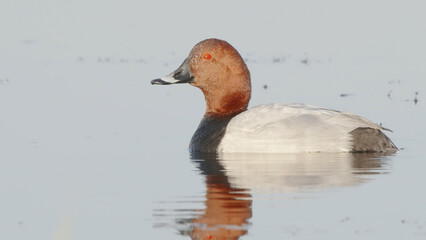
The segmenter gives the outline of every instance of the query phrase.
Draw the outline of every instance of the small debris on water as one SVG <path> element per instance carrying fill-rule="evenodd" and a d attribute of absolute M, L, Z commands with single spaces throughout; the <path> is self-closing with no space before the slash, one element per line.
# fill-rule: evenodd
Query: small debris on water
<path fill-rule="evenodd" d="M 105 62 L 110 62 L 110 58 L 106 57 L 103 58 L 99 57 L 98 58 L 98 62 L 102 62 L 100 63 Z"/>
<path fill-rule="evenodd" d="M 285 57 L 273 57 L 273 62 L 276 63 L 284 62 L 285 61 Z"/>
<path fill-rule="evenodd" d="M 305 59 L 301 60 L 301 64 L 302 62 L 303 64 L 308 65 L 309 61 L 308 57 L 307 59 L 306 57 Z"/>
<path fill-rule="evenodd" d="M 399 80 L 392 80 L 387 82 L 389 83 L 387 84 L 392 84 L 396 83 L 400 84 L 402 82 Z"/>
<path fill-rule="evenodd" d="M 7 78 L 3 79 L 0 79 L 0 85 L 7 83 L 8 83 L 11 81 Z"/>
<path fill-rule="evenodd" d="M 269 86 L 265 84 L 264 86 L 263 84 L 263 88 L 266 90 L 268 87 Z"/>
<path fill-rule="evenodd" d="M 387 96 L 391 101 L 392 99 L 391 95 L 392 91 L 393 90 L 390 90 L 387 95 Z"/>
<path fill-rule="evenodd" d="M 145 63 L 144 59 L 142 58 L 140 58 L 134 61 L 137 63 Z"/>
<path fill-rule="evenodd" d="M 415 106 L 418 102 L 418 97 L 417 99 L 418 93 L 419 92 L 415 92 L 414 102 Z"/>

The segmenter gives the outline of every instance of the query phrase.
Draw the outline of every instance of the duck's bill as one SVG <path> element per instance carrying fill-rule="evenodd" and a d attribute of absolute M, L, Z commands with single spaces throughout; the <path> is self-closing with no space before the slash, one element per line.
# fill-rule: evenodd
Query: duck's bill
<path fill-rule="evenodd" d="M 159 79 L 155 79 L 151 81 L 151 84 L 154 85 L 164 85 L 175 84 L 179 82 L 176 79 L 172 78 L 168 77 L 170 76 L 166 76 L 164 77 Z"/>
<path fill-rule="evenodd" d="M 189 64 L 190 62 L 190 58 L 187 58 L 182 64 L 180 67 L 170 74 L 164 77 L 159 79 L 155 79 L 151 81 L 151 84 L 156 85 L 165 85 L 183 83 L 191 83 L 195 80 L 191 72 Z"/>

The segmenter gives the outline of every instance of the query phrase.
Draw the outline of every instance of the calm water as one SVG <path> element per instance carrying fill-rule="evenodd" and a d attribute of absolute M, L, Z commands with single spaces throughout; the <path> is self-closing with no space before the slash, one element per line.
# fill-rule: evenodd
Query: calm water
<path fill-rule="evenodd" d="M 65 58 L 55 63 L 33 63 L 34 80 L 29 80 L 27 74 L 16 70 L 0 86 L 0 106 L 2 110 L 0 145 L 1 149 L 0 184 L 1 204 L 0 239 L 146 239 L 273 239 L 277 238 L 320 239 L 399 239 L 403 238 L 422 239 L 426 236 L 426 195 L 422 185 L 425 181 L 425 133 L 426 111 L 420 94 L 415 105 L 413 90 L 425 92 L 425 84 L 407 81 L 398 83 L 372 82 L 368 84 L 378 90 L 374 95 L 364 87 L 354 88 L 347 97 L 340 97 L 340 90 L 324 86 L 317 89 L 317 93 L 295 95 L 293 91 L 309 92 L 304 83 L 269 80 L 260 83 L 254 82 L 253 105 L 287 99 L 294 96 L 304 102 L 358 113 L 391 128 L 394 132 L 388 134 L 402 150 L 392 154 L 295 154 L 291 155 L 231 154 L 216 156 L 191 156 L 187 150 L 187 144 L 203 113 L 204 104 L 201 92 L 187 85 L 159 87 L 148 84 L 156 74 L 169 73 L 170 66 L 157 67 L 158 62 L 146 63 L 99 62 L 96 58 L 83 61 Z M 330 63 L 307 66 L 298 62 L 277 63 L 261 61 L 248 63 L 253 75 L 290 68 L 303 79 L 323 75 L 323 69 L 341 63 Z M 395 94 L 393 98 L 386 96 L 391 91 Z M 150 69 L 146 74 L 137 69 Z"/>
<path fill-rule="evenodd" d="M 271 238 L 275 234 L 282 236 L 292 236 L 299 235 L 304 236 L 321 235 L 325 237 L 335 234 L 335 230 L 345 223 L 352 226 L 352 235 L 358 235 L 369 230 L 357 225 L 359 220 L 353 216 L 354 209 L 360 209 L 351 205 L 357 202 L 353 200 L 343 203 L 334 202 L 335 206 L 328 204 L 313 211 L 308 209 L 319 203 L 321 198 L 328 198 L 326 192 L 334 192 L 334 196 L 345 188 L 352 188 L 368 183 L 373 179 L 372 175 L 389 173 L 392 166 L 391 157 L 375 154 L 276 154 L 272 155 L 256 154 L 233 154 L 221 156 L 203 155 L 192 156 L 192 160 L 205 185 L 204 195 L 194 196 L 187 196 L 182 199 L 177 199 L 165 201 L 158 201 L 154 210 L 155 227 L 168 227 L 173 228 L 180 234 L 189 236 L 193 239 L 236 239 L 247 234 L 257 228 L 256 224 L 271 224 L 267 228 L 276 228 L 266 235 Z M 314 213 L 325 214 L 331 226 L 325 226 L 318 222 L 314 228 L 307 227 L 305 221 L 312 221 L 319 216 Z M 372 203 L 370 207 L 366 206 L 361 209 L 367 213 L 374 210 L 376 204 Z M 258 209 L 261 205 L 265 207 L 276 208 L 272 212 Z M 296 213 L 293 208 L 299 209 Z"/>
<path fill-rule="evenodd" d="M 0 9 L 2 36 L 0 40 L 0 239 L 51 239 L 55 240 L 116 239 L 426 239 L 426 193 L 423 186 L 426 181 L 426 109 L 425 105 L 426 81 L 426 33 L 417 27 L 425 20 L 424 5 L 391 3 L 387 1 L 370 3 L 368 8 L 360 4 L 329 1 L 318 3 L 285 3 L 272 7 L 271 3 L 249 3 L 241 12 L 242 1 L 226 2 L 229 9 L 222 9 L 222 4 L 209 6 L 212 12 L 223 12 L 220 18 L 209 18 L 205 6 L 194 0 L 189 7 L 176 2 L 146 4 L 127 1 L 117 3 L 43 0 L 35 3 L 6 0 Z M 169 73 L 178 67 L 196 42 L 211 36 L 227 39 L 237 48 L 246 60 L 252 75 L 253 93 L 250 106 L 275 102 L 298 102 L 355 113 L 393 130 L 387 134 L 402 151 L 388 154 L 250 154 L 190 155 L 186 148 L 204 112 L 205 103 L 200 91 L 188 85 L 166 86 L 150 86 L 149 81 Z M 191 23 L 192 32 L 184 28 L 183 22 Z M 181 14 L 189 10 L 193 14 Z"/>

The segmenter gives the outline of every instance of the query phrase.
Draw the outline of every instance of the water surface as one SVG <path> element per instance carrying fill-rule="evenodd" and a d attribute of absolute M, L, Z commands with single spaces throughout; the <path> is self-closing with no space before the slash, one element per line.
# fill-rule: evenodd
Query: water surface
<path fill-rule="evenodd" d="M 425 2 L 401 2 L 377 1 L 368 3 L 331 0 L 316 2 L 277 2 L 216 1 L 208 6 L 192 0 L 187 3 L 172 1 L 150 3 L 130 1 L 64 1 L 42 0 L 37 2 L 4 0 L 0 9 L 0 154 L 0 239 L 91 239 L 394 239 L 424 239 L 426 235 L 426 195 L 423 185 L 425 181 L 426 111 L 424 96 L 426 92 L 426 33 L 420 24 L 425 22 Z M 205 105 L 202 93 L 189 85 L 151 86 L 150 80 L 166 75 L 179 66 L 195 43 L 209 37 L 223 38 L 233 44 L 245 59 L 251 72 L 253 92 L 250 107 L 265 103 L 284 102 L 303 103 L 355 113 L 393 130 L 386 133 L 402 150 L 392 154 L 305 154 L 283 155 L 229 154 L 216 156 L 190 155 L 186 147 L 204 112 Z"/>

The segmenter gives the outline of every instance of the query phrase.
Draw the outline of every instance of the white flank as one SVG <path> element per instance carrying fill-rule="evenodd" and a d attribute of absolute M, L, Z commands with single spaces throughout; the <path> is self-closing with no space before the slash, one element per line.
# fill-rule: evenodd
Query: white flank
<path fill-rule="evenodd" d="M 352 149 L 351 136 L 349 132 L 359 127 L 368 127 L 376 129 L 382 129 L 381 127 L 366 119 L 353 114 L 326 109 L 300 104 L 270 104 L 266 105 L 261 105 L 248 110 L 234 117 L 228 124 L 224 137 L 221 142 L 218 149 L 221 152 L 250 152 L 287 153 L 310 152 L 347 152 Z"/>

